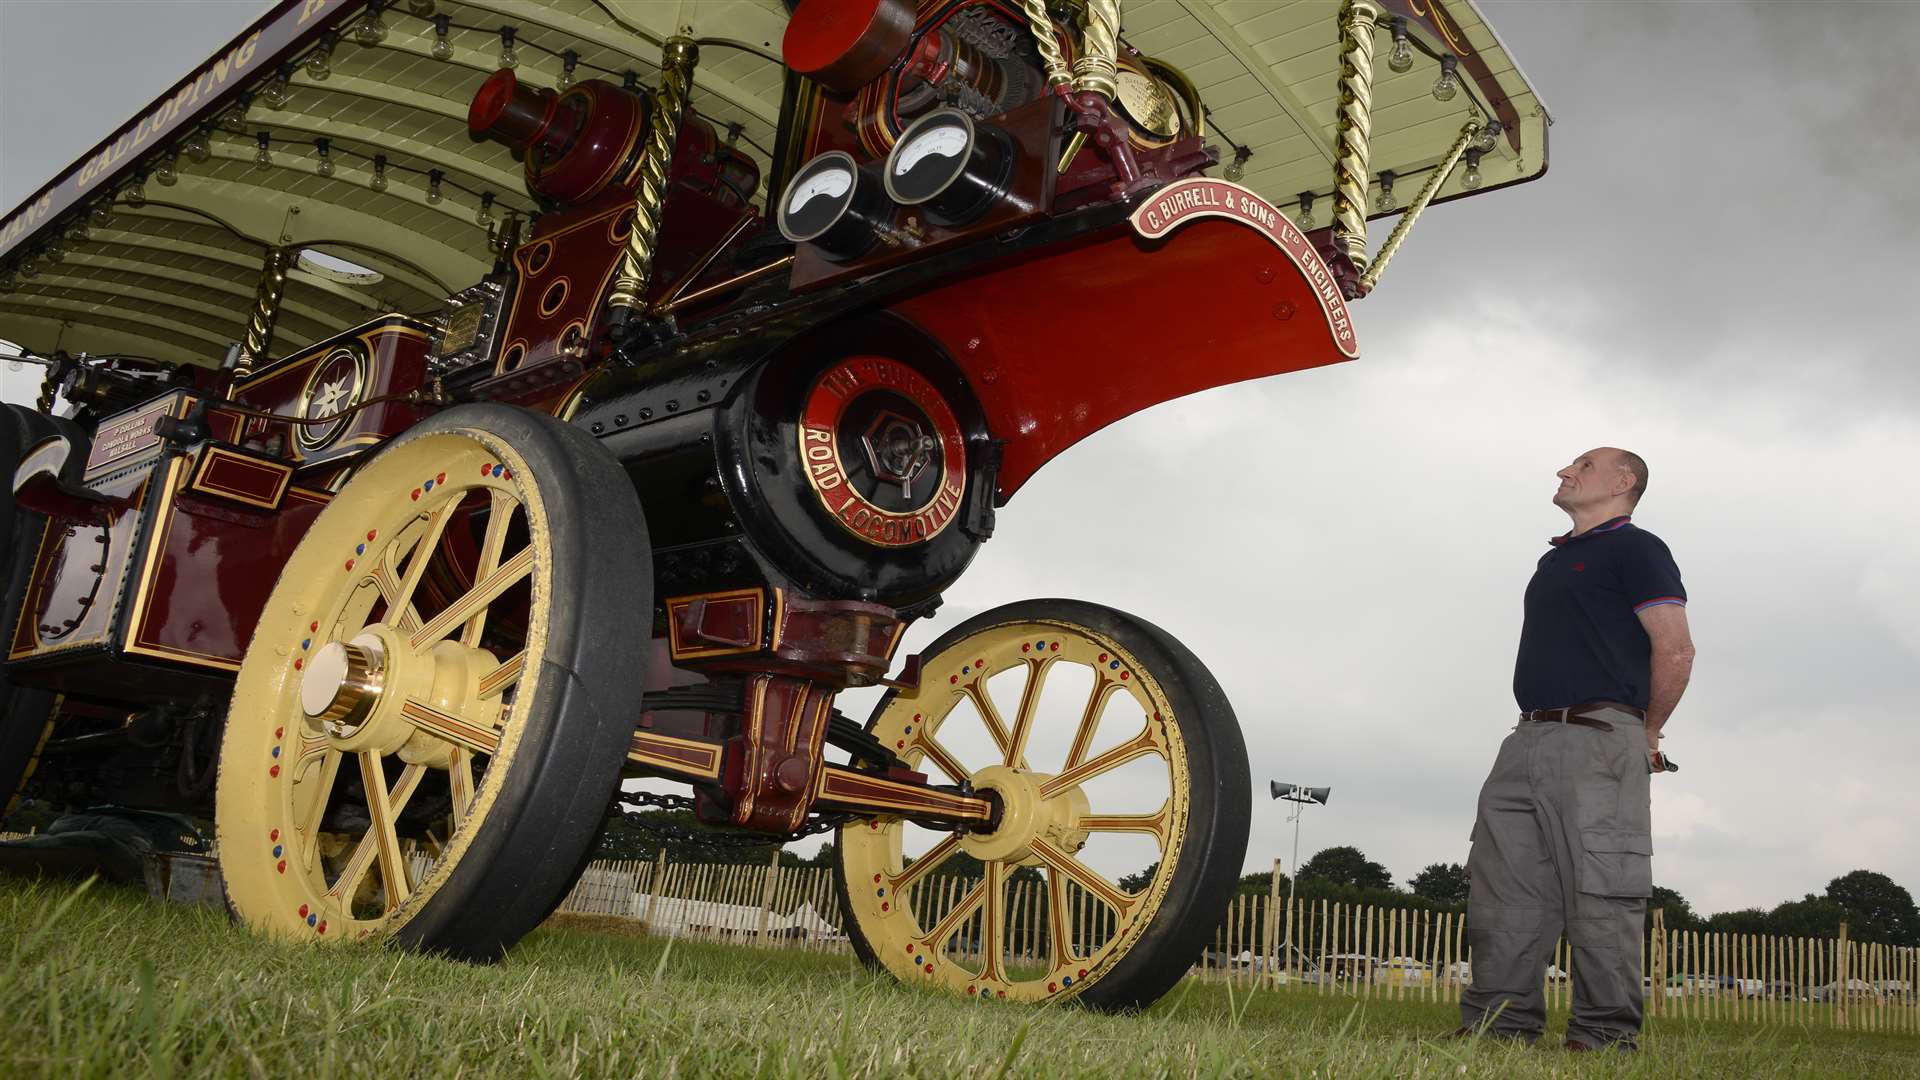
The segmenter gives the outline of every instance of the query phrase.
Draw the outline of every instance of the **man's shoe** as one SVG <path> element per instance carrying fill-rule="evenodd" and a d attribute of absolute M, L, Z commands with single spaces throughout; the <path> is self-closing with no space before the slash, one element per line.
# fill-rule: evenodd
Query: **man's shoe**
<path fill-rule="evenodd" d="M 1564 1042 L 1564 1049 L 1569 1052 L 1578 1053 L 1592 1052 L 1603 1049 L 1610 1049 L 1628 1053 L 1637 1052 L 1638 1048 L 1634 1042 L 1623 1039 L 1604 1046 L 1596 1046 L 1580 1039 L 1570 1038 Z"/>

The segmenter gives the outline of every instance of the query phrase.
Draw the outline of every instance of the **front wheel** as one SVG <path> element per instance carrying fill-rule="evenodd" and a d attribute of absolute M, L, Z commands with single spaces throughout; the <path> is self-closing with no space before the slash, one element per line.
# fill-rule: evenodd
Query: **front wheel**
<path fill-rule="evenodd" d="M 247 923 L 278 936 L 319 941 L 382 939 L 475 961 L 495 958 L 542 919 L 566 892 L 611 800 L 636 716 L 652 605 L 647 530 L 625 471 L 585 433 L 524 410 L 477 404 L 444 411 L 396 438 L 350 480 L 302 538 L 266 605 L 236 682 L 220 757 L 216 812 L 221 864 L 231 906 Z"/>
<path fill-rule="evenodd" d="M 1091 603 L 1053 599 L 1020 602 L 978 615 L 943 635 L 925 654 L 917 694 L 889 693 L 869 723 L 869 731 L 934 782 L 966 783 L 999 799 L 1002 814 L 994 831 L 941 833 L 887 818 L 856 822 L 840 829 L 836 878 L 854 950 L 870 966 L 978 998 L 1036 1001 L 1071 999 L 1102 1010 L 1144 1007 L 1166 992 L 1191 966 L 1225 911 L 1245 854 L 1250 804 L 1248 764 L 1237 720 L 1217 682 L 1195 656 L 1164 631 L 1140 619 Z"/>

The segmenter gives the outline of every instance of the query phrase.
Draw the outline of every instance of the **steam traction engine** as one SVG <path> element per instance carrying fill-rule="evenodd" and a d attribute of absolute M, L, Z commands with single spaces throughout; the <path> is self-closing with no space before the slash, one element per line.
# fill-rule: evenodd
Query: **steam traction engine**
<path fill-rule="evenodd" d="M 1309 237 L 1253 190 L 1216 178 L 1200 92 L 1178 69 L 1120 46 L 1113 0 L 803 0 L 785 25 L 781 122 L 767 171 L 690 102 L 702 41 L 668 36 L 654 90 L 574 71 L 549 88 L 506 66 L 481 79 L 466 114 L 472 139 L 513 154 L 532 202 L 529 226 L 492 229 L 494 269 L 429 312 L 386 314 L 274 358 L 268 350 L 291 256 L 270 244 L 247 335 L 224 367 L 55 357 L 72 418 L 15 412 L 18 565 L 11 580 L 4 783 L 40 798 L 215 809 L 219 857 L 233 910 L 266 933 L 325 941 L 387 939 L 470 958 L 494 958 L 549 913 L 575 879 L 622 777 L 684 781 L 703 821 L 776 836 L 837 822 L 838 878 L 852 942 L 871 965 L 978 997 L 1141 1005 L 1183 974 L 1221 912 L 1244 855 L 1250 786 L 1241 734 L 1217 682 L 1161 628 L 1091 602 L 1027 600 L 966 619 L 918 657 L 897 655 L 905 627 L 930 613 L 996 526 L 996 512 L 1041 465 L 1090 432 L 1147 405 L 1198 389 L 1357 356 L 1348 309 L 1396 248 L 1365 258 L 1371 38 L 1390 29 L 1379 5 L 1356 1 L 1325 27 L 1341 61 L 1334 227 Z M 384 6 L 304 3 L 280 7 L 255 28 L 262 70 L 311 73 Z M 1009 963 L 1009 882 L 1036 869 L 1044 880 L 1045 965 Z M 1445 142 L 1408 220 L 1493 142 L 1485 102 Z M 1152 871 L 1125 887 L 1088 845 L 1128 836 Z M 955 903 L 937 905 L 930 876 L 961 854 L 985 868 Z M 833 709 L 843 688 L 890 687 L 864 726 Z"/>

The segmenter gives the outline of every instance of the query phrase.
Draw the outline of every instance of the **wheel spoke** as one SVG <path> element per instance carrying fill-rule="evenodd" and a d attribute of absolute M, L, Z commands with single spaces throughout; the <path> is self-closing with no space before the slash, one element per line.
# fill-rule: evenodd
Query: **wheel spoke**
<path fill-rule="evenodd" d="M 943 863 L 959 850 L 962 838 L 958 832 L 950 835 L 907 866 L 900 875 L 892 879 L 891 886 L 896 896 L 903 894 L 919 880 Z"/>
<path fill-rule="evenodd" d="M 927 946 L 936 951 L 942 950 L 947 942 L 984 901 L 986 891 L 983 881 L 974 885 L 939 923 L 926 933 Z"/>
<path fill-rule="evenodd" d="M 401 584 L 388 560 L 384 559 L 370 572 L 370 578 L 380 593 L 386 605 L 389 619 L 396 610 L 400 613 L 394 625 L 404 633 L 410 633 L 418 629 L 419 619 L 417 611 L 411 603 L 401 606 L 398 601 Z"/>
<path fill-rule="evenodd" d="M 518 682 L 522 675 L 525 661 L 525 654 L 524 650 L 503 661 L 491 672 L 482 678 L 478 685 L 477 698 L 484 699 L 497 696 Z"/>
<path fill-rule="evenodd" d="M 916 733 L 915 742 L 924 753 L 926 757 L 931 759 L 952 782 L 959 783 L 971 777 L 971 771 L 963 767 L 956 758 L 931 736 Z"/>
<path fill-rule="evenodd" d="M 1049 867 L 1047 876 L 1049 909 L 1048 918 L 1050 949 L 1054 968 L 1058 969 L 1078 959 L 1079 955 L 1074 950 L 1071 929 L 1072 912 L 1068 886 L 1069 878 L 1057 868 Z"/>
<path fill-rule="evenodd" d="M 1032 852 L 1051 868 L 1065 875 L 1114 911 L 1123 921 L 1129 912 L 1138 902 L 1139 898 L 1128 894 L 1071 855 L 1043 840 L 1037 839 L 1032 842 Z"/>
<path fill-rule="evenodd" d="M 1153 835 L 1164 852 L 1169 841 L 1169 828 L 1171 821 L 1171 803 L 1164 803 L 1159 810 L 1150 814 L 1112 814 L 1108 815 L 1090 814 L 1081 817 L 1078 823 L 1080 829 L 1097 832 L 1138 832 Z"/>
<path fill-rule="evenodd" d="M 1041 784 L 1039 789 L 1042 798 L 1049 798 L 1144 755 L 1161 752 L 1151 724 L 1143 726 L 1142 732 L 1127 742 L 1113 747 L 1092 759 L 1067 769 Z"/>
<path fill-rule="evenodd" d="M 465 822 L 474 794 L 471 766 L 471 753 L 465 747 L 455 746 L 450 753 L 449 764 L 449 789 L 453 827 L 456 831 Z"/>
<path fill-rule="evenodd" d="M 531 573 L 534 561 L 534 547 L 529 545 L 477 583 L 465 594 L 451 603 L 425 626 L 410 637 L 409 645 L 418 651 L 445 637 L 454 627 L 465 623 L 509 588 Z"/>
<path fill-rule="evenodd" d="M 421 730 L 440 739 L 479 753 L 492 754 L 498 749 L 499 729 L 474 724 L 459 716 L 442 711 L 416 699 L 408 698 L 402 703 L 400 711 L 401 717 Z"/>
<path fill-rule="evenodd" d="M 518 504 L 508 492 L 494 488 L 490 493 L 487 525 L 474 575 L 474 581 L 482 581 L 499 568 L 509 525 Z M 461 644 L 471 647 L 477 646 L 484 630 L 488 608 L 483 605 L 467 621 L 460 638 Z"/>
<path fill-rule="evenodd" d="M 990 737 L 1005 760 L 1010 760 L 1012 747 L 1011 735 L 984 686 L 985 675 L 984 671 L 960 687 L 967 698 L 972 701 Z"/>
<path fill-rule="evenodd" d="M 1119 686 L 1118 681 L 1106 677 L 1103 673 L 1097 675 L 1096 683 L 1090 693 L 1063 768 L 1069 770 L 1081 763 L 1090 747 L 1107 699 Z"/>
<path fill-rule="evenodd" d="M 303 740 L 303 756 L 295 765 L 295 808 L 292 827 L 297 837 L 297 866 L 312 867 L 315 862 L 322 823 L 339 770 L 342 754 L 330 746 L 325 739 Z M 319 776 L 302 780 L 302 774 L 311 770 L 313 761 L 320 764 Z M 320 745 L 317 751 L 310 753 L 304 748 L 317 741 Z"/>
<path fill-rule="evenodd" d="M 423 576 L 459 501 L 453 500 L 443 505 L 432 513 L 421 537 L 414 547 L 396 596 L 389 598 L 385 625 L 398 626 L 402 618 L 411 610 L 413 594 Z"/>
<path fill-rule="evenodd" d="M 404 856 L 399 843 L 396 817 L 424 773 L 424 766 L 408 764 L 391 793 L 386 786 L 381 756 L 375 751 L 362 751 L 358 755 L 370 818 L 368 838 L 373 840 L 378 864 L 385 887 L 385 904 L 388 911 L 396 908 L 411 892 Z"/>
<path fill-rule="evenodd" d="M 1049 659 L 1025 661 L 1029 669 L 1028 675 L 1016 715 L 1008 749 L 1004 760 L 1009 766 L 1024 762 L 1024 754 L 1037 711 L 1037 706 L 1047 674 L 1054 661 Z"/>
<path fill-rule="evenodd" d="M 982 916 L 982 961 L 981 979 L 999 982 L 1006 981 L 1003 969 L 1003 953 L 1007 908 L 1006 897 L 1007 865 L 999 861 L 989 861 L 984 864 L 983 886 L 985 891 Z"/>

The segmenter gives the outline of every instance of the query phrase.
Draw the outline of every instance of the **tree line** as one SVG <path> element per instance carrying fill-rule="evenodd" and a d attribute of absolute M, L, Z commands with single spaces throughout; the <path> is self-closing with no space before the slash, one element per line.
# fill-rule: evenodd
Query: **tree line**
<path fill-rule="evenodd" d="M 1833 879 L 1822 893 L 1780 903 L 1771 909 L 1751 908 L 1702 916 L 1677 890 L 1655 885 L 1648 909 L 1661 908 L 1666 929 L 1802 937 L 1834 938 L 1845 921 L 1851 940 L 1920 947 L 1920 909 L 1909 891 L 1882 873 L 1860 869 Z M 1466 910 L 1470 880 L 1463 864 L 1432 862 L 1399 887 L 1388 869 L 1351 845 L 1323 849 L 1301 865 L 1294 893 L 1301 902 L 1330 902 L 1461 913 Z M 770 843 L 742 843 L 741 833 L 703 828 L 691 812 L 675 810 L 609 818 L 596 858 L 654 860 L 664 846 L 668 860 L 678 863 L 768 863 L 777 845 Z M 781 849 L 780 860 L 784 866 L 832 866 L 836 855 L 831 841 L 807 858 Z M 1236 893 L 1266 895 L 1275 888 L 1273 871 L 1260 871 L 1239 878 Z M 941 875 L 980 876 L 981 864 L 962 853 L 941 867 Z M 1118 880 L 1129 891 L 1143 887 L 1159 869 L 1157 862 Z M 1014 880 L 1040 880 L 1039 872 L 1029 867 L 1015 871 Z M 1277 890 L 1284 897 L 1291 881 L 1283 872 Z"/>
<path fill-rule="evenodd" d="M 1655 885 L 1647 907 L 1664 909 L 1663 922 L 1668 931 L 1684 930 L 1798 937 L 1837 938 L 1841 923 L 1847 923 L 1850 940 L 1920 947 L 1920 909 L 1909 891 L 1884 874 L 1862 868 L 1832 879 L 1822 894 L 1809 894 L 1768 909 L 1751 908 L 1702 916 L 1677 890 Z M 1467 868 L 1458 863 L 1431 863 L 1409 879 L 1404 890 L 1396 886 L 1388 869 L 1351 845 L 1324 849 L 1301 865 L 1296 890 L 1298 897 L 1464 913 L 1469 893 Z M 1273 872 L 1259 872 L 1240 878 L 1239 892 L 1267 893 L 1272 886 Z M 1284 895 L 1289 881 L 1283 873 L 1278 889 Z M 1157 864 L 1138 875 L 1141 881 L 1156 868 Z"/>

